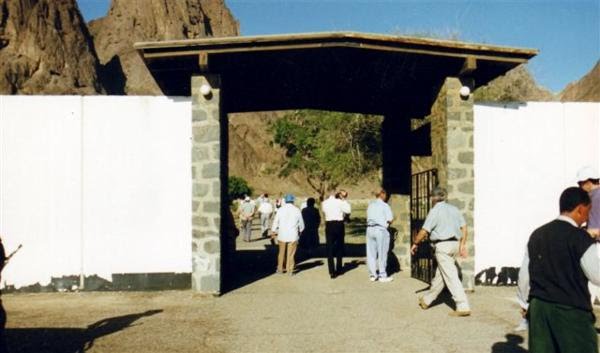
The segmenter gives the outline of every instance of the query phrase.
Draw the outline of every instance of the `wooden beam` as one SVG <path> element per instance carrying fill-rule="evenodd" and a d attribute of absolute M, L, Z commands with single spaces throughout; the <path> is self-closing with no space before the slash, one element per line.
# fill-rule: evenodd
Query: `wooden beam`
<path fill-rule="evenodd" d="M 209 59 L 208 54 L 206 51 L 202 51 L 198 53 L 198 62 L 200 70 L 200 72 L 209 72 Z"/>
<path fill-rule="evenodd" d="M 464 61 L 463 66 L 459 74 L 459 76 L 467 76 L 472 74 L 477 68 L 477 61 L 476 57 L 472 56 L 467 56 Z"/>
<path fill-rule="evenodd" d="M 356 44 L 350 46 L 346 43 L 311 43 L 313 44 L 291 45 L 282 45 L 265 47 L 239 48 L 204 49 L 176 50 L 155 51 L 149 52 L 143 51 L 142 56 L 146 59 L 171 58 L 193 55 L 203 53 L 212 54 L 244 53 L 253 52 L 280 51 L 299 50 L 320 48 L 349 47 L 357 48 Z M 448 57 L 453 58 L 464 58 L 465 60 L 470 56 L 477 60 L 484 60 L 515 63 L 526 63 L 529 59 L 518 57 L 512 57 L 478 54 L 475 55 L 457 52 L 449 52 L 409 48 L 391 48 L 386 46 L 367 44 L 360 44 L 358 48 L 368 50 L 395 53 L 402 53 Z"/>

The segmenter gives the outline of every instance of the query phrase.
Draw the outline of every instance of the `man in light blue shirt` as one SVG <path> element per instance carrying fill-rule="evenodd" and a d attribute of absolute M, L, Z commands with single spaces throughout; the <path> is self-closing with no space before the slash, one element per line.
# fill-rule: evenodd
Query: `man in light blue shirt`
<path fill-rule="evenodd" d="M 393 220 L 393 215 L 390 207 L 385 201 L 387 197 L 387 193 L 384 189 L 380 189 L 375 194 L 377 199 L 369 203 L 367 210 L 366 250 L 367 256 L 367 263 L 370 281 L 390 282 L 394 278 L 388 277 L 386 272 L 387 260 L 390 242 L 390 235 L 388 228 Z"/>
<path fill-rule="evenodd" d="M 467 316 L 471 314 L 470 307 L 455 264 L 455 258 L 459 253 L 461 257 L 466 257 L 467 226 L 464 217 L 456 207 L 446 202 L 447 194 L 445 189 L 437 187 L 432 190 L 432 200 L 435 205 L 429 212 L 422 228 L 418 233 L 411 248 L 411 254 L 414 255 L 417 247 L 428 235 L 435 249 L 435 257 L 438 265 L 429 290 L 419 299 L 419 306 L 426 310 L 439 295 L 446 286 L 449 290 L 456 304 L 456 310 L 450 314 L 454 316 Z"/>

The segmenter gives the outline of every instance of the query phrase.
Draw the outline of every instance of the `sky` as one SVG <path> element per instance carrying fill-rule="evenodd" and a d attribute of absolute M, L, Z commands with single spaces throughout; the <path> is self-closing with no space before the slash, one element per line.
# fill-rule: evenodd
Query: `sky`
<path fill-rule="evenodd" d="M 456 38 L 461 41 L 537 49 L 541 52 L 529 62 L 529 68 L 538 83 L 557 94 L 569 83 L 577 80 L 590 71 L 600 58 L 600 0 L 444 0 L 430 1 L 408 0 L 224 0 L 240 24 L 241 35 L 252 35 L 342 31 L 349 31 L 385 34 L 431 36 L 444 39 Z M 86 21 L 106 15 L 111 0 L 77 0 Z"/>

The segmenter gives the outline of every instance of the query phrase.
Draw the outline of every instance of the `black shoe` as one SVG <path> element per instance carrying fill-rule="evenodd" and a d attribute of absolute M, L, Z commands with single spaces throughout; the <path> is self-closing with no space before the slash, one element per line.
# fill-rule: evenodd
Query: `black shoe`
<path fill-rule="evenodd" d="M 338 276 L 334 273 L 330 273 L 330 278 L 332 279 L 334 279 Z"/>

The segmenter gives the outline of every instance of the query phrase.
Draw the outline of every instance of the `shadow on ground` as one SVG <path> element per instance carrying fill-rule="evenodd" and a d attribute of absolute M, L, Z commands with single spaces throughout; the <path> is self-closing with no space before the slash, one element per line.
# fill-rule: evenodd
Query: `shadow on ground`
<path fill-rule="evenodd" d="M 224 293 L 234 291 L 255 282 L 274 274 L 276 269 L 277 257 L 277 246 L 272 244 L 264 245 L 264 249 L 240 250 L 236 251 L 234 262 L 234 269 L 225 277 L 224 286 Z M 302 249 L 298 249 L 296 256 L 296 273 L 300 273 L 307 270 L 319 267 L 323 268 L 324 273 L 327 273 L 327 263 L 326 246 L 321 243 L 316 249 L 309 254 Z M 355 270 L 360 265 L 365 263 L 366 250 L 364 244 L 345 244 L 344 251 L 344 262 L 342 274 Z M 399 261 L 392 252 L 388 256 L 388 274 L 391 275 L 400 271 Z"/>
<path fill-rule="evenodd" d="M 499 342 L 495 343 L 492 347 L 491 353 L 527 353 L 528 350 L 520 346 L 525 340 L 520 336 L 512 334 L 508 334 L 504 337 L 506 337 L 506 342 Z"/>
<path fill-rule="evenodd" d="M 160 310 L 150 310 L 145 312 L 109 318 L 98 321 L 90 325 L 86 329 L 72 328 L 16 328 L 6 329 L 6 335 L 10 353 L 82 353 L 92 348 L 96 339 L 140 324 L 133 324 L 138 320 L 143 317 L 155 315 L 164 311 Z"/>

